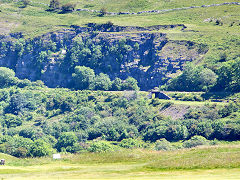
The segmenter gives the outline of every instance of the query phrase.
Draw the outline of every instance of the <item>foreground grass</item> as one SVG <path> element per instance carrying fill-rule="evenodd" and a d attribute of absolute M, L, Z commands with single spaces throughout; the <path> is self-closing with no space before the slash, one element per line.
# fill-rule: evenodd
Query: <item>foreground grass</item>
<path fill-rule="evenodd" d="M 240 145 L 228 145 L 230 144 L 213 147 L 201 147 L 193 149 L 188 149 L 164 152 L 159 152 L 147 150 L 130 150 L 101 153 L 85 153 L 74 155 L 63 155 L 63 159 L 58 161 L 53 161 L 50 157 L 30 159 L 18 159 L 13 157 L 0 154 L 0 158 L 4 158 L 8 157 L 6 166 L 0 166 L 0 178 L 13 179 L 93 179 L 170 179 L 235 179 L 240 179 Z"/>

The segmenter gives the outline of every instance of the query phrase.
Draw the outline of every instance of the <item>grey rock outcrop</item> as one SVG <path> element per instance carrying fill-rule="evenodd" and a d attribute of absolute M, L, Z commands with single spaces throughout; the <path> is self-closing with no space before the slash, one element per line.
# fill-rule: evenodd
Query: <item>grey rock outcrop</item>
<path fill-rule="evenodd" d="M 71 29 L 65 29 L 61 31 L 49 33 L 31 40 L 24 40 L 21 34 L 2 36 L 0 40 L 0 66 L 4 66 L 9 67 L 15 70 L 17 76 L 22 79 L 26 78 L 32 80 L 42 80 L 48 87 L 69 87 L 71 83 L 73 70 L 76 65 L 88 66 L 95 70 L 97 74 L 102 72 L 109 75 L 112 80 L 117 77 L 124 79 L 131 76 L 138 80 L 139 85 L 142 90 L 147 90 L 163 84 L 171 77 L 169 75 L 183 69 L 185 63 L 200 58 L 200 55 L 207 52 L 206 46 L 188 41 L 173 41 L 168 39 L 165 34 L 161 33 L 151 32 L 151 30 L 158 30 L 163 28 L 167 29 L 180 27 L 183 31 L 187 26 L 181 24 L 177 25 L 171 25 L 144 27 L 131 27 L 117 26 L 106 24 L 103 25 L 91 24 L 86 27 L 81 27 L 75 26 Z M 75 48 L 81 48 L 81 52 L 85 51 L 89 53 L 85 56 L 78 56 L 73 60 L 74 51 L 79 51 Z M 76 39 L 81 39 L 81 46 L 75 46 Z M 101 54 L 98 57 L 96 51 Z"/>

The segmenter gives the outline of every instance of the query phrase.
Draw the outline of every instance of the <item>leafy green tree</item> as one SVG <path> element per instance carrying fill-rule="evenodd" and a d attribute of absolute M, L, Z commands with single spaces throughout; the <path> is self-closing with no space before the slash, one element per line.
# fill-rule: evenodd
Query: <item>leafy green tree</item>
<path fill-rule="evenodd" d="M 49 144 L 44 141 L 40 139 L 39 139 L 35 141 L 34 142 L 31 147 L 30 150 L 30 152 L 31 156 L 36 157 L 40 157 L 50 155 L 53 151 L 53 150 Z"/>
<path fill-rule="evenodd" d="M 122 80 L 119 78 L 115 78 L 113 82 L 112 83 L 112 90 L 116 91 L 120 91 L 122 88 Z"/>
<path fill-rule="evenodd" d="M 215 85 L 216 85 L 217 80 L 217 76 L 211 69 L 205 68 L 199 73 L 199 79 L 200 83 L 199 88 L 200 89 L 207 91 Z"/>
<path fill-rule="evenodd" d="M 0 67 L 0 88 L 9 87 L 7 86 L 13 85 L 17 83 L 17 78 L 15 76 L 15 72 L 12 70 L 8 68 L 4 67 Z"/>
<path fill-rule="evenodd" d="M 62 148 L 67 148 L 68 146 L 72 147 L 77 141 L 77 136 L 72 132 L 64 132 L 66 133 L 62 133 L 58 139 L 58 143 L 57 141 L 56 148 L 59 150 L 57 151 L 61 151 Z"/>
<path fill-rule="evenodd" d="M 83 66 L 76 66 L 75 69 L 75 73 L 71 76 L 73 76 L 74 83 L 74 87 L 77 89 L 83 90 L 84 89 L 89 89 L 90 86 L 89 85 L 94 81 L 95 75 L 94 71 L 91 68 Z"/>
<path fill-rule="evenodd" d="M 139 90 L 139 88 L 137 84 L 138 84 L 137 80 L 132 77 L 128 77 L 124 82 L 123 85 L 123 89 L 126 90 Z"/>
<path fill-rule="evenodd" d="M 169 90 L 188 91 L 207 91 L 216 85 L 217 79 L 217 75 L 211 70 L 207 68 L 204 68 L 200 66 L 196 66 L 192 64 L 188 64 L 185 68 L 181 75 L 180 75 L 175 78 L 171 79 L 168 85 L 167 89 Z"/>
<path fill-rule="evenodd" d="M 109 90 L 111 88 L 112 84 L 110 79 L 108 75 L 101 73 L 100 74 L 96 76 L 92 83 L 90 85 L 90 89 L 101 90 Z"/>
<path fill-rule="evenodd" d="M 229 91 L 238 92 L 240 91 L 240 58 L 235 59 L 237 60 L 227 61 L 229 62 L 224 62 L 217 72 L 219 77 L 218 79 L 217 86 L 216 88 L 224 90 L 224 89 Z"/>

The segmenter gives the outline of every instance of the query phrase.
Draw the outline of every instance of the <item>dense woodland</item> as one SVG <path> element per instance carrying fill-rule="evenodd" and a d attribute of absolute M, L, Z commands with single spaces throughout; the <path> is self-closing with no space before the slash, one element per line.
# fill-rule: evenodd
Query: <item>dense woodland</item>
<path fill-rule="evenodd" d="M 14 72 L 6 68 L 1 68 L 0 80 L 2 89 L 0 91 L 0 123 L 1 121 L 0 151 L 6 153 L 19 157 L 48 155 L 56 151 L 73 153 L 86 151 L 95 152 L 137 147 L 146 148 L 151 148 L 159 150 L 174 149 L 194 146 L 204 144 L 216 144 L 218 140 L 239 140 L 240 134 L 240 105 L 239 101 L 232 102 L 220 105 L 207 103 L 201 106 L 189 109 L 182 119 L 173 119 L 159 115 L 159 110 L 166 109 L 174 104 L 170 101 L 166 101 L 162 102 L 157 99 L 149 99 L 146 95 L 136 91 L 109 92 L 105 91 L 88 91 L 90 90 L 76 91 L 61 88 L 53 89 L 46 88 L 41 81 L 31 82 L 27 80 L 20 80 L 14 76 Z M 173 145 L 169 142 L 176 142 L 179 141 L 178 145 Z M 78 74 L 78 70 L 74 73 Z"/>

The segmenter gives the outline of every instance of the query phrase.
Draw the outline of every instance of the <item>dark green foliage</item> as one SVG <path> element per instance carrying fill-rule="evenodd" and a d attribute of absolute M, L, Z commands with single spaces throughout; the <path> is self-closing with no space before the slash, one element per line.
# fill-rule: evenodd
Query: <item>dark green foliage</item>
<path fill-rule="evenodd" d="M 228 91 L 237 92 L 239 92 L 240 90 L 240 59 L 238 58 L 235 60 L 234 60 L 222 63 L 221 67 L 219 69 L 217 72 L 218 76 L 218 80 L 216 89 L 224 89 Z"/>
<path fill-rule="evenodd" d="M 5 114 L 4 118 L 5 122 L 4 123 L 8 128 L 13 127 L 20 126 L 22 123 L 21 117 L 20 119 L 19 117 L 12 114 Z"/>
<path fill-rule="evenodd" d="M 138 84 L 137 80 L 132 77 L 128 77 L 123 83 L 123 85 L 122 85 L 124 90 L 139 90 L 139 88 L 137 84 Z"/>
<path fill-rule="evenodd" d="M 48 144 L 44 141 L 40 139 L 35 141 L 34 142 L 32 146 L 31 145 L 30 152 L 31 156 L 36 157 L 46 156 L 51 154 L 52 152 L 53 154 L 53 150 L 49 144 Z"/>
<path fill-rule="evenodd" d="M 216 85 L 217 80 L 217 76 L 212 70 L 205 68 L 197 66 L 191 65 L 190 64 L 186 66 L 182 74 L 175 78 L 170 81 L 168 86 L 167 88 L 168 90 L 187 91 L 207 91 L 211 89 L 212 87 Z"/>
<path fill-rule="evenodd" d="M 112 90 L 117 91 L 123 90 L 122 89 L 122 85 L 123 87 L 122 80 L 119 78 L 115 78 L 113 82 L 112 83 Z"/>
<path fill-rule="evenodd" d="M 140 148 L 142 147 L 143 149 L 144 145 L 144 142 L 140 140 L 136 139 L 128 138 L 130 139 L 123 139 L 119 144 L 120 147 L 127 148 Z"/>
<path fill-rule="evenodd" d="M 90 89 L 101 90 L 107 90 L 111 89 L 112 84 L 110 79 L 108 75 L 101 73 L 95 77 L 93 81 L 90 85 Z"/>
<path fill-rule="evenodd" d="M 217 106 L 214 104 L 189 107 L 189 110 L 181 120 L 168 118 L 164 117 L 159 114 L 159 110 L 172 106 L 172 101 L 167 101 L 163 102 L 159 100 L 155 104 L 155 100 L 148 99 L 140 92 L 131 91 L 121 92 L 95 91 L 71 91 L 67 89 L 48 89 L 35 86 L 36 90 L 32 90 L 33 85 L 22 88 L 7 88 L 0 90 L 0 113 L 1 133 L 3 134 L 0 139 L 0 151 L 6 153 L 19 157 L 40 156 L 50 155 L 53 151 L 52 147 L 57 151 L 75 153 L 89 150 L 94 152 L 112 150 L 117 148 L 107 141 L 115 141 L 115 144 L 123 148 L 149 148 L 148 142 L 159 142 L 155 149 L 171 149 L 166 141 L 158 141 L 160 139 L 164 138 L 168 141 L 175 141 L 191 139 L 194 135 L 202 136 L 209 140 L 213 139 L 226 140 L 239 140 L 240 134 L 240 129 L 239 112 L 240 106 L 237 101 L 226 104 L 226 106 Z M 97 144 L 91 145 L 97 139 L 105 142 Z M 37 141 L 41 139 L 42 142 Z M 39 148 L 34 147 L 39 146 Z"/>
<path fill-rule="evenodd" d="M 63 149 L 67 150 L 66 151 L 70 152 L 74 151 L 72 149 L 75 143 L 77 143 L 77 138 L 75 134 L 71 132 L 67 132 L 62 134 L 61 134 L 59 138 L 58 139 L 58 143 L 57 141 L 56 147 L 58 150 L 59 151 L 64 151 Z"/>
<path fill-rule="evenodd" d="M 75 67 L 75 73 L 73 74 L 74 84 L 75 88 L 78 89 L 89 89 L 90 87 L 90 85 L 93 81 L 95 77 L 95 75 L 94 71 L 90 68 L 82 66 L 79 66 Z"/>
<path fill-rule="evenodd" d="M 60 9 L 60 4 L 59 0 L 51 0 L 50 3 L 49 7 L 51 11 L 52 10 L 55 10 Z"/>

